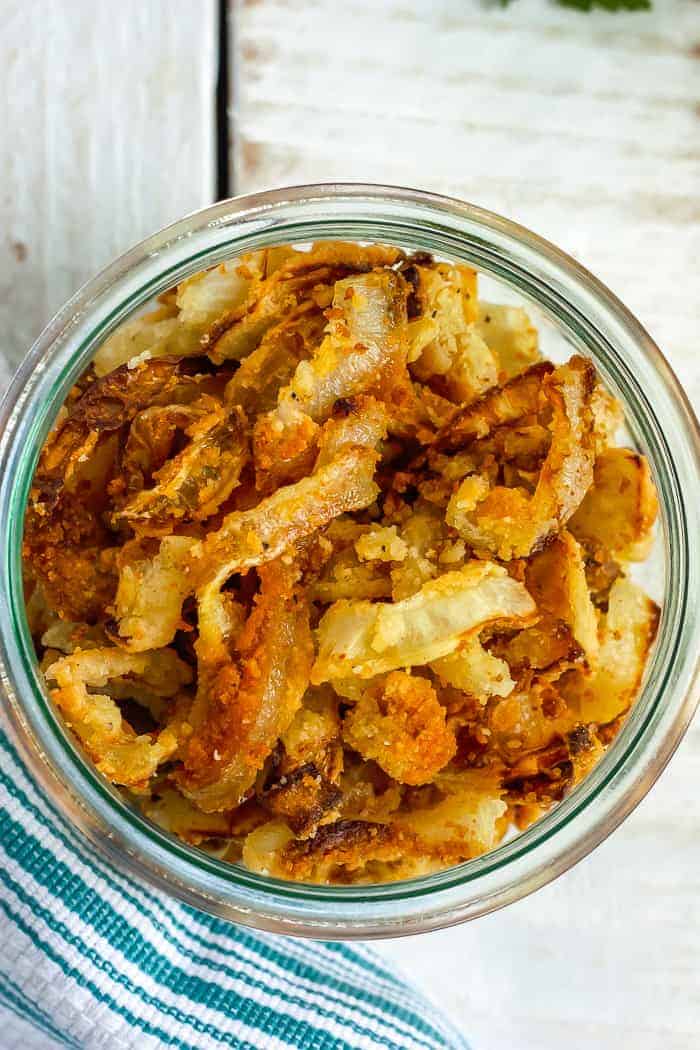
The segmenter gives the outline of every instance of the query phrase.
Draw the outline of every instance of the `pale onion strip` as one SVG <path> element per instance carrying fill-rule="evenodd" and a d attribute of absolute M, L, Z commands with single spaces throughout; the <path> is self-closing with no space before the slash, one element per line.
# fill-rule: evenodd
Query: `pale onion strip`
<path fill-rule="evenodd" d="M 184 571 L 187 554 L 197 541 L 188 536 L 170 536 L 162 539 L 157 553 L 152 557 L 135 558 L 126 562 L 120 569 L 119 582 L 115 601 L 114 614 L 118 624 L 118 643 L 132 652 L 140 652 L 166 645 L 171 641 L 181 623 L 183 601 L 192 590 L 191 577 Z"/>
<path fill-rule="evenodd" d="M 283 423 L 300 411 L 319 422 L 327 417 L 338 398 L 350 398 L 377 384 L 388 368 L 405 362 L 405 289 L 400 277 L 391 271 L 381 271 L 347 278 L 336 283 L 327 334 L 312 358 L 299 364 L 289 385 L 280 391 L 276 415 Z"/>
<path fill-rule="evenodd" d="M 461 647 L 451 654 L 431 662 L 430 667 L 442 681 L 483 701 L 492 696 L 504 697 L 509 695 L 515 687 L 508 663 L 485 649 L 477 635 L 473 635 Z"/>
<path fill-rule="evenodd" d="M 161 763 L 172 757 L 179 744 L 177 724 L 168 725 L 154 735 L 148 733 L 137 735 L 123 718 L 118 706 L 109 695 L 87 691 L 106 686 L 110 679 L 132 675 L 162 684 L 168 678 L 173 695 L 191 679 L 191 670 L 171 650 L 157 651 L 146 654 L 131 654 L 116 648 L 80 650 L 55 662 L 46 671 L 46 678 L 57 685 L 51 692 L 52 698 L 63 714 L 67 724 L 74 731 L 99 770 L 113 782 L 134 788 L 143 788 Z"/>
<path fill-rule="evenodd" d="M 522 583 L 510 577 L 505 569 L 491 562 L 471 561 L 459 570 L 447 573 L 427 583 L 413 596 L 396 603 L 342 600 L 335 603 L 322 618 L 318 630 L 319 654 L 312 673 L 313 683 L 356 675 L 365 678 L 396 669 L 423 665 L 446 656 L 458 649 L 462 642 L 489 623 L 499 621 L 520 625 L 531 623 L 536 613 L 535 604 Z"/>
<path fill-rule="evenodd" d="M 218 363 L 228 359 L 241 360 L 256 348 L 267 331 L 282 320 L 293 308 L 317 294 L 319 288 L 333 286 L 336 281 L 354 272 L 365 272 L 377 266 L 391 265 L 401 257 L 399 250 L 377 245 L 365 247 L 355 244 L 333 242 L 316 244 L 310 252 L 297 252 L 269 277 L 255 288 L 254 293 L 241 307 L 217 321 L 203 339 L 203 345 L 213 360 Z"/>
<path fill-rule="evenodd" d="M 623 577 L 615 581 L 610 592 L 607 611 L 602 628 L 600 654 L 596 672 L 591 675 L 573 674 L 562 679 L 561 690 L 568 702 L 574 706 L 582 722 L 608 723 L 625 713 L 637 695 L 641 684 L 647 659 L 658 628 L 659 608 L 633 581 Z"/>

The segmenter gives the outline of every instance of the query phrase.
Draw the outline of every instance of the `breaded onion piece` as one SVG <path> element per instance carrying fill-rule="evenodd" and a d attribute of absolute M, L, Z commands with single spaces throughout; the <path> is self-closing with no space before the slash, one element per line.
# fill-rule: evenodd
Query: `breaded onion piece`
<path fill-rule="evenodd" d="M 120 325 L 99 347 L 93 359 L 93 366 L 97 377 L 104 377 L 131 361 L 142 361 L 170 356 L 181 357 L 197 355 L 201 353 L 200 343 L 201 331 L 182 324 L 177 315 L 161 307 L 144 315 L 129 319 Z"/>
<path fill-rule="evenodd" d="M 175 302 L 179 312 L 179 319 L 182 324 L 198 330 L 201 336 L 203 329 L 225 313 L 239 308 L 246 301 L 252 289 L 271 273 L 268 250 L 263 249 L 244 254 L 187 278 L 178 285 Z"/>
<path fill-rule="evenodd" d="M 192 276 L 181 283 L 174 294 L 168 293 L 168 301 L 155 310 L 127 321 L 120 325 L 97 350 L 93 363 L 97 376 L 103 376 L 134 358 L 149 359 L 168 355 L 180 357 L 201 354 L 200 340 L 205 330 L 223 314 L 239 308 L 248 297 L 252 288 L 272 272 L 270 256 L 276 256 L 280 249 L 251 252 Z"/>
<path fill-rule="evenodd" d="M 198 694 L 190 716 L 193 732 L 185 751 L 183 768 L 177 781 L 184 794 L 207 813 L 239 805 L 280 736 L 288 727 L 300 705 L 308 683 L 313 654 L 308 605 L 301 589 L 297 587 L 298 572 L 282 560 L 259 569 L 261 588 L 254 607 L 240 635 L 232 641 L 227 659 L 220 659 L 220 648 L 230 640 L 225 635 L 211 660 L 206 639 L 201 634 L 196 647 L 201 667 Z"/>
<path fill-rule="evenodd" d="M 182 383 L 181 370 L 175 362 L 160 362 L 148 368 L 119 371 L 113 375 L 89 384 L 62 415 L 44 446 L 30 492 L 25 521 L 23 552 L 36 577 L 42 581 L 47 598 L 58 613 L 70 620 L 95 622 L 113 598 L 116 580 L 112 570 L 113 536 L 104 526 L 102 515 L 108 504 L 110 487 L 117 468 L 120 430 L 125 422 L 153 400 L 171 396 Z"/>
<path fill-rule="evenodd" d="M 212 583 L 220 587 L 231 574 L 271 560 L 281 554 L 288 547 L 321 528 L 340 515 L 369 506 L 380 492 L 373 478 L 378 455 L 374 447 L 384 428 L 383 415 L 369 414 L 367 420 L 356 420 L 354 416 L 331 425 L 327 433 L 327 444 L 322 443 L 318 465 L 313 474 L 292 485 L 282 487 L 251 510 L 230 513 L 217 531 L 211 533 L 192 550 L 189 563 L 198 588 Z M 334 454 L 328 459 L 325 454 L 331 447 Z"/>
<path fill-rule="evenodd" d="M 597 663 L 599 652 L 598 627 L 597 617 L 588 589 L 582 551 L 575 538 L 567 530 L 563 530 L 542 551 L 531 558 L 526 570 L 525 584 L 536 603 L 540 612 L 563 622 L 570 628 L 573 639 L 581 647 L 590 668 Z"/>
<path fill-rule="evenodd" d="M 316 353 L 309 361 L 300 363 L 289 385 L 281 390 L 276 415 L 283 423 L 301 410 L 317 422 L 327 418 L 338 398 L 350 398 L 380 384 L 385 376 L 405 363 L 405 285 L 399 276 L 389 269 L 350 277 L 336 282 L 327 333 Z"/>
<path fill-rule="evenodd" d="M 318 656 L 312 674 L 312 682 L 316 683 L 352 675 L 365 678 L 396 669 L 422 665 L 453 653 L 466 638 L 496 620 L 522 626 L 531 621 L 536 613 L 535 605 L 522 583 L 510 577 L 504 567 L 491 562 L 471 561 L 458 571 L 449 572 L 425 584 L 415 595 L 400 602 L 338 601 L 326 612 L 318 627 Z"/>
<path fill-rule="evenodd" d="M 127 497 L 136 492 L 140 492 L 169 459 L 178 433 L 183 433 L 197 420 L 206 414 L 206 407 L 200 403 L 189 405 L 176 404 L 150 407 L 139 413 L 132 421 L 122 456 L 119 470 L 123 479 L 124 493 Z"/>
<path fill-rule="evenodd" d="M 116 703 L 110 696 L 87 691 L 104 687 L 111 679 L 132 675 L 147 679 L 150 686 L 159 685 L 162 692 L 173 696 L 192 679 L 191 670 L 172 650 L 162 650 L 144 654 L 130 654 L 115 648 L 80 650 L 55 662 L 45 672 L 47 679 L 57 685 L 51 692 L 51 697 L 99 770 L 113 782 L 136 789 L 143 789 L 160 764 L 175 755 L 179 742 L 179 725 L 174 722 L 155 734 L 136 734 L 124 719 Z"/>
<path fill-rule="evenodd" d="M 593 479 L 594 442 L 592 414 L 589 403 L 595 380 L 595 372 L 591 363 L 580 357 L 575 357 L 543 380 L 542 392 L 552 411 L 552 443 L 541 469 L 534 494 L 499 486 L 491 487 L 484 477 L 468 477 L 453 496 L 447 510 L 447 521 L 476 549 L 493 553 L 503 560 L 526 556 L 540 548 L 549 537 L 568 521 L 581 502 Z"/>
<path fill-rule="evenodd" d="M 505 697 L 511 693 L 515 685 L 511 677 L 508 663 L 503 659 L 489 652 L 482 644 L 477 634 L 467 639 L 461 647 L 451 654 L 431 662 L 430 667 L 438 676 L 442 682 L 475 697 L 482 702 L 493 696 Z"/>
<path fill-rule="evenodd" d="M 478 855 L 496 846 L 503 832 L 506 804 L 500 798 L 502 791 L 496 779 L 479 771 L 469 771 L 458 776 L 437 775 L 441 801 L 413 810 L 400 811 L 383 822 L 368 820 L 341 820 L 321 826 L 313 838 L 297 842 L 287 825 L 280 821 L 272 821 L 254 830 L 244 845 L 243 860 L 247 867 L 262 874 L 316 883 L 349 882 L 354 883 L 381 882 L 423 875 Z"/>
<path fill-rule="evenodd" d="M 193 588 L 191 577 L 186 571 L 187 555 L 197 541 L 188 536 L 166 536 L 160 541 L 156 554 L 151 554 L 143 550 L 138 542 L 125 547 L 120 556 L 119 582 L 114 605 L 114 618 L 116 622 L 115 641 L 132 652 L 140 652 L 166 645 L 172 641 L 176 631 L 182 624 L 182 603 Z"/>
<path fill-rule="evenodd" d="M 617 434 L 624 422 L 624 410 L 620 401 L 603 386 L 601 382 L 597 382 L 591 398 L 591 409 L 593 414 L 596 456 L 600 455 L 604 450 L 614 444 Z"/>
<path fill-rule="evenodd" d="M 328 603 L 344 598 L 366 598 L 391 597 L 392 587 L 387 565 L 377 561 L 362 562 L 351 544 L 335 551 L 324 566 L 320 576 L 311 585 L 310 592 L 312 599 Z"/>
<path fill-rule="evenodd" d="M 159 786 L 153 798 L 144 799 L 141 805 L 144 815 L 155 824 L 184 841 L 193 845 L 199 845 L 211 839 L 225 839 L 232 835 L 232 814 L 228 812 L 206 814 L 184 797 L 176 789 Z"/>
<path fill-rule="evenodd" d="M 306 838 L 315 833 L 320 823 L 325 822 L 338 817 L 337 807 L 343 796 L 337 784 L 343 769 L 344 757 L 337 697 L 329 687 L 307 690 L 301 707 L 287 729 L 281 736 L 271 771 L 272 781 L 264 790 L 263 803 L 269 812 L 285 820 L 298 836 Z"/>
<path fill-rule="evenodd" d="M 607 613 L 602 627 L 600 652 L 597 669 L 593 675 L 586 676 L 577 671 L 570 672 L 561 679 L 559 685 L 560 691 L 574 708 L 580 720 L 585 723 L 593 722 L 604 724 L 612 721 L 627 710 L 636 697 L 640 687 L 647 659 L 657 631 L 659 619 L 659 607 L 632 581 L 624 577 L 615 581 L 610 591 Z"/>
<path fill-rule="evenodd" d="M 480 302 L 478 309 L 477 330 L 490 349 L 495 353 L 498 363 L 498 382 L 501 384 L 518 375 L 542 358 L 538 346 L 538 332 L 527 313 L 522 307 L 484 302 Z"/>
<path fill-rule="evenodd" d="M 390 266 L 402 256 L 398 249 L 377 245 L 365 247 L 355 244 L 338 242 L 316 244 L 310 252 L 297 252 L 272 275 L 257 287 L 252 297 L 238 309 L 231 312 L 216 322 L 202 340 L 202 345 L 213 361 L 219 363 L 227 359 L 242 359 L 256 348 L 267 331 L 282 320 L 292 309 L 311 298 L 319 286 L 329 286 L 351 273 L 365 272 L 381 266 Z"/>
<path fill-rule="evenodd" d="M 430 267 L 413 265 L 407 276 L 414 288 L 412 302 L 418 313 L 409 323 L 409 359 L 412 373 L 421 381 L 437 381 L 451 400 L 458 402 L 471 401 L 496 384 L 498 376 L 498 359 L 483 339 L 475 323 L 477 316 L 477 273 L 468 267 L 440 263 Z"/>
<path fill-rule="evenodd" d="M 258 347 L 244 359 L 225 389 L 225 400 L 229 403 L 236 404 L 252 415 L 265 413 L 275 408 L 280 390 L 290 382 L 300 361 L 308 359 L 318 347 L 327 323 L 323 311 L 312 301 L 303 304 L 266 333 Z"/>
<path fill-rule="evenodd" d="M 642 561 L 648 556 L 653 542 L 655 521 L 658 513 L 658 499 L 648 462 L 643 455 L 626 448 L 608 448 L 597 457 L 594 468 L 593 483 L 568 525 L 572 533 L 589 549 L 607 551 L 612 557 L 625 561 Z"/>
<path fill-rule="evenodd" d="M 543 361 L 534 365 L 502 386 L 489 391 L 476 401 L 466 406 L 439 431 L 432 446 L 439 451 L 458 450 L 476 439 L 486 437 L 499 426 L 515 422 L 525 416 L 538 413 L 540 398 L 540 392 L 544 378 L 555 370 L 551 362 Z"/>
<path fill-rule="evenodd" d="M 378 685 L 367 689 L 356 704 L 346 714 L 343 724 L 343 735 L 347 744 L 367 759 L 372 759 L 398 782 L 413 785 L 427 784 L 454 756 L 456 748 L 454 733 L 446 726 L 446 711 L 438 700 L 435 690 L 427 679 L 413 676 L 403 671 L 394 671 Z"/>
<path fill-rule="evenodd" d="M 197 393 L 198 377 L 190 375 L 193 365 L 169 358 L 146 361 L 132 368 L 125 365 L 89 385 L 84 393 L 74 404 L 66 417 L 57 425 L 44 446 L 30 495 L 30 511 L 42 503 L 45 514 L 56 502 L 61 491 L 69 483 L 74 472 L 93 455 L 99 436 L 119 430 L 147 407 L 180 401 L 183 386 L 190 386 L 193 393 Z"/>
<path fill-rule="evenodd" d="M 263 825 L 249 835 L 243 847 L 243 862 L 247 868 L 264 875 L 308 882 L 325 883 L 335 881 L 338 875 L 343 875 L 343 881 L 370 881 L 361 877 L 369 862 L 382 861 L 388 863 L 400 860 L 404 852 L 404 845 L 400 837 L 387 825 L 376 822 L 356 820 L 340 820 L 321 826 L 311 839 L 295 840 L 293 833 L 284 821 L 275 820 Z"/>
<path fill-rule="evenodd" d="M 407 870 L 404 877 L 411 874 L 410 861 L 417 867 L 425 857 L 432 862 L 425 870 L 434 870 L 477 856 L 496 847 L 505 829 L 502 820 L 507 808 L 501 797 L 503 793 L 498 776 L 487 770 L 469 770 L 453 774 L 449 769 L 437 775 L 435 781 L 440 793 L 439 800 L 431 805 L 397 813 L 392 821 L 395 831 L 411 837 L 414 843 L 413 855 L 407 850 Z"/>
<path fill-rule="evenodd" d="M 316 430 L 312 424 L 321 422 L 328 418 L 339 399 L 350 399 L 370 389 L 376 392 L 406 368 L 405 312 L 406 288 L 401 278 L 393 272 L 385 270 L 352 277 L 336 282 L 327 334 L 311 359 L 300 362 L 289 384 L 280 391 L 277 408 L 257 420 L 254 435 L 254 451 L 257 475 L 262 478 L 262 487 L 268 490 L 287 480 L 295 480 L 305 472 L 308 455 L 312 456 Z"/>
<path fill-rule="evenodd" d="M 387 411 L 385 405 L 369 396 L 361 395 L 336 402 L 331 416 L 319 431 L 318 454 L 315 464 L 316 470 L 329 464 L 348 447 L 363 447 L 375 449 L 387 435 Z"/>
<path fill-rule="evenodd" d="M 156 534 L 180 521 L 189 520 L 201 521 L 213 514 L 239 483 L 241 471 L 250 457 L 245 412 L 236 406 L 224 406 L 212 401 L 209 411 L 184 430 L 190 441 L 184 449 L 156 472 L 154 486 L 138 493 L 118 512 L 117 519 L 126 521 L 141 532 Z"/>

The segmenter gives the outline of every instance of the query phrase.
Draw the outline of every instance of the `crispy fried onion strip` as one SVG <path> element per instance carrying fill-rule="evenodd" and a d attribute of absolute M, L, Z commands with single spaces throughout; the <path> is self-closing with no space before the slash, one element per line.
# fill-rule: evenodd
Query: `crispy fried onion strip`
<path fill-rule="evenodd" d="M 343 794 L 337 783 L 343 771 L 344 757 L 337 697 L 328 686 L 317 689 L 308 689 L 303 699 L 303 704 L 280 739 L 281 748 L 276 752 L 272 782 L 264 789 L 263 804 L 269 812 L 284 819 L 298 836 L 305 838 L 314 834 L 321 822 L 325 823 L 340 815 L 337 809 Z"/>
<path fill-rule="evenodd" d="M 217 321 L 203 337 L 202 344 L 214 362 L 220 362 L 227 359 L 242 359 L 257 347 L 265 333 L 273 326 L 281 322 L 286 314 L 304 301 L 319 295 L 319 291 L 329 290 L 335 282 L 352 273 L 366 272 L 376 267 L 393 265 L 402 255 L 397 249 L 378 245 L 365 247 L 355 244 L 337 242 L 316 244 L 310 252 L 296 252 L 270 277 L 252 288 L 252 293 L 241 307 L 230 312 Z M 328 297 L 322 305 L 328 305 Z"/>
<path fill-rule="evenodd" d="M 226 388 L 225 399 L 228 403 L 239 404 L 247 413 L 260 414 L 274 409 L 281 389 L 290 382 L 300 361 L 309 359 L 321 341 L 327 323 L 324 313 L 312 300 L 304 303 L 267 332 L 258 347 L 244 359 Z"/>
<path fill-rule="evenodd" d="M 365 678 L 392 670 L 426 664 L 456 651 L 464 640 L 491 622 L 504 621 L 511 625 L 527 625 L 534 617 L 537 608 L 523 584 L 510 577 L 504 567 L 491 562 L 471 561 L 459 570 L 447 573 L 427 583 L 413 596 L 396 603 L 342 600 L 335 603 L 322 618 L 318 630 L 319 653 L 312 674 L 313 683 L 356 675 Z"/>
<path fill-rule="evenodd" d="M 521 373 L 541 358 L 538 345 L 538 333 L 527 313 L 523 308 L 514 306 L 481 302 L 478 309 L 477 330 L 488 346 L 496 354 L 498 361 L 498 382 L 502 383 Z"/>
<path fill-rule="evenodd" d="M 534 494 L 530 497 L 526 491 L 497 485 L 492 488 L 485 477 L 476 475 L 467 477 L 450 500 L 445 518 L 476 549 L 493 553 L 503 560 L 527 556 L 570 519 L 581 502 L 593 478 L 594 440 L 590 401 L 595 379 L 594 367 L 584 358 L 574 358 L 543 379 L 542 388 L 544 398 L 552 409 L 552 443 L 541 469 Z"/>
<path fill-rule="evenodd" d="M 281 559 L 260 569 L 260 593 L 242 631 L 235 637 L 225 607 L 229 596 L 209 586 L 200 597 L 200 637 L 196 646 L 199 670 L 198 695 L 189 718 L 194 730 L 184 754 L 184 766 L 177 779 L 182 792 L 207 813 L 238 806 L 280 736 L 286 731 L 299 707 L 308 683 L 313 654 L 308 604 L 298 584 L 298 570 Z"/>
<path fill-rule="evenodd" d="M 511 677 L 508 663 L 503 659 L 489 652 L 482 644 L 478 635 L 472 635 L 454 652 L 430 663 L 431 668 L 443 682 L 471 695 L 484 702 L 491 696 L 505 697 L 509 695 L 516 685 Z"/>
<path fill-rule="evenodd" d="M 202 353 L 199 344 L 201 331 L 182 324 L 177 314 L 167 307 L 161 307 L 144 315 L 129 319 L 118 327 L 98 349 L 92 361 L 97 377 L 103 377 L 132 360 L 144 361 L 151 358 L 161 358 L 165 356 L 183 357 Z"/>
<path fill-rule="evenodd" d="M 106 686 L 111 679 L 133 676 L 143 680 L 151 690 L 163 696 L 175 696 L 192 678 L 191 670 L 172 650 L 166 649 L 145 654 L 130 654 L 117 649 L 102 648 L 77 651 L 58 660 L 45 671 L 46 678 L 57 685 L 51 691 L 51 697 L 100 771 L 115 783 L 135 788 L 143 788 L 161 763 L 171 758 L 178 748 L 182 722 L 177 716 L 157 734 L 136 734 L 122 716 L 119 707 L 109 695 L 88 691 Z"/>
<path fill-rule="evenodd" d="M 477 274 L 468 267 L 438 264 L 433 267 L 415 265 L 406 273 L 414 288 L 414 300 L 419 314 L 409 322 L 410 359 L 412 373 L 422 381 L 437 381 L 449 398 L 457 402 L 472 401 L 495 384 L 498 377 L 498 359 L 486 343 L 475 323 L 477 316 Z"/>
<path fill-rule="evenodd" d="M 564 676 L 559 683 L 560 691 L 574 708 L 583 723 L 595 722 L 603 725 L 612 721 L 627 710 L 638 693 L 650 649 L 656 635 L 659 619 L 659 607 L 637 586 L 627 578 L 623 577 L 615 581 L 610 592 L 608 610 L 603 623 L 599 661 L 595 674 L 587 676 L 576 670 Z"/>
<path fill-rule="evenodd" d="M 288 479 L 293 480 L 298 464 L 303 472 L 305 454 L 312 451 L 317 429 L 312 424 L 321 422 L 328 417 L 339 399 L 349 399 L 370 389 L 378 391 L 387 383 L 390 389 L 392 377 L 405 370 L 406 353 L 405 326 L 406 287 L 401 278 L 392 271 L 382 271 L 347 278 L 336 283 L 327 333 L 313 357 L 298 364 L 290 383 L 281 389 L 276 409 L 258 419 L 255 427 L 254 446 L 256 469 L 268 488 Z"/>
<path fill-rule="evenodd" d="M 394 671 L 383 681 L 368 687 L 355 705 L 347 712 L 343 725 L 343 735 L 347 744 L 367 759 L 374 759 L 394 780 L 411 785 L 420 785 L 430 782 L 455 754 L 456 744 L 453 732 L 446 726 L 446 712 L 430 682 L 402 671 Z"/>
<path fill-rule="evenodd" d="M 190 405 L 177 404 L 151 407 L 144 410 L 137 415 L 131 424 L 121 460 L 120 467 L 124 495 L 128 497 L 144 488 L 164 465 L 171 455 L 178 431 L 184 433 L 190 426 L 206 414 L 206 407 L 200 401 Z"/>
<path fill-rule="evenodd" d="M 98 349 L 94 359 L 95 374 L 102 376 L 136 357 L 154 358 L 166 355 L 183 356 L 201 353 L 200 340 L 207 327 L 223 314 L 241 307 L 253 289 L 292 253 L 292 249 L 282 248 L 248 253 L 192 276 L 180 284 L 175 295 L 168 293 L 167 300 L 158 309 L 131 319 L 119 326 Z"/>
<path fill-rule="evenodd" d="M 375 401 L 358 417 L 354 412 L 339 420 L 330 420 L 324 429 L 316 472 L 296 484 L 282 488 L 250 510 L 230 513 L 219 528 L 200 541 L 186 536 L 164 537 L 154 553 L 142 544 L 126 545 L 119 559 L 119 583 L 114 606 L 115 640 L 130 650 L 139 651 L 168 644 L 181 624 L 181 609 L 185 597 L 210 585 L 217 591 L 230 575 L 275 559 L 285 549 L 329 523 L 335 516 L 371 505 L 380 491 L 372 478 L 378 456 L 375 447 L 385 432 L 385 416 Z"/>
<path fill-rule="evenodd" d="M 571 530 L 587 548 L 597 551 L 605 551 L 614 557 L 626 561 L 642 561 L 648 556 L 653 542 L 654 525 L 658 512 L 658 500 L 648 462 L 643 455 L 626 448 L 608 448 L 599 455 L 595 462 L 593 483 L 569 524 Z"/>
<path fill-rule="evenodd" d="M 251 870 L 267 875 L 320 883 L 339 881 L 360 883 L 415 877 L 478 855 L 496 846 L 502 834 L 506 805 L 501 799 L 502 789 L 493 775 L 471 770 L 457 775 L 438 774 L 439 801 L 413 810 L 400 811 L 386 822 L 343 819 L 321 826 L 311 840 L 295 841 L 288 825 L 278 820 L 262 825 L 247 837 L 243 850 L 243 861 Z"/>
<path fill-rule="evenodd" d="M 190 553 L 189 563 L 198 589 L 211 583 L 220 587 L 231 574 L 267 562 L 280 555 L 286 548 L 319 529 L 341 514 L 368 507 L 380 492 L 373 479 L 378 454 L 375 448 L 385 429 L 384 415 L 375 412 L 371 420 L 357 419 L 354 412 L 345 420 L 329 422 L 327 434 L 322 439 L 317 467 L 311 475 L 294 484 L 279 489 L 249 511 L 233 512 L 226 517 L 221 527 L 195 546 Z"/>
<path fill-rule="evenodd" d="M 111 566 L 109 548 L 114 541 L 102 520 L 118 458 L 119 432 L 132 418 L 151 405 L 191 398 L 199 393 L 201 376 L 189 375 L 180 363 L 164 359 L 129 369 L 124 367 L 100 380 L 91 382 L 57 424 L 44 447 L 31 489 L 25 522 L 24 556 L 43 583 L 50 603 L 62 615 L 73 620 L 94 622 L 112 600 L 116 581 Z"/>
<path fill-rule="evenodd" d="M 563 530 L 544 550 L 531 558 L 526 570 L 525 582 L 541 613 L 565 624 L 569 629 L 574 640 L 583 652 L 590 668 L 597 663 L 599 652 L 598 627 L 596 614 L 587 585 L 583 556 L 580 546 L 568 531 Z"/>
<path fill-rule="evenodd" d="M 278 401 L 277 416 L 283 423 L 301 410 L 317 422 L 326 418 L 339 398 L 350 398 L 372 386 L 378 386 L 386 375 L 405 363 L 405 284 L 394 271 L 380 271 L 347 278 L 336 283 L 327 334 L 311 361 L 300 363 L 289 385 L 281 390 Z"/>
<path fill-rule="evenodd" d="M 159 531 L 183 520 L 203 520 L 213 514 L 239 483 L 241 471 L 250 457 L 245 414 L 241 408 L 222 405 L 212 400 L 209 411 L 186 428 L 185 433 L 190 440 L 189 444 L 155 473 L 155 486 L 138 493 L 119 511 L 117 517 L 127 521 L 141 532 Z"/>
<path fill-rule="evenodd" d="M 544 378 L 555 370 L 550 362 L 543 361 L 534 365 L 502 386 L 489 391 L 476 401 L 466 406 L 437 433 L 433 445 L 439 451 L 458 450 L 476 439 L 488 437 L 497 427 L 515 422 L 525 416 L 534 415 L 539 409 L 540 391 Z"/>
<path fill-rule="evenodd" d="M 166 645 L 171 641 L 182 622 L 182 603 L 192 590 L 191 578 L 185 569 L 187 555 L 197 541 L 188 536 L 170 536 L 162 538 L 155 555 L 137 541 L 124 547 L 120 555 L 119 581 L 114 606 L 114 616 L 116 623 L 115 641 L 132 652 L 141 652 Z"/>
<path fill-rule="evenodd" d="M 43 449 L 31 495 L 33 505 L 41 498 L 45 504 L 49 496 L 56 500 L 58 492 L 69 483 L 74 472 L 92 455 L 100 435 L 119 430 L 150 405 L 163 405 L 176 401 L 193 399 L 180 397 L 186 387 L 196 394 L 199 377 L 187 374 L 183 363 L 166 358 L 153 361 L 146 361 L 133 368 L 124 366 L 91 384 L 69 413 L 53 431 Z"/>

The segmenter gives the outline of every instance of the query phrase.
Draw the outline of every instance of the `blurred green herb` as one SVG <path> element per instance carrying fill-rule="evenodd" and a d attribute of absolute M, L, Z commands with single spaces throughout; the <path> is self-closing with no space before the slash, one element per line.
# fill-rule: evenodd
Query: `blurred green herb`
<path fill-rule="evenodd" d="M 559 5 L 585 11 L 589 11 L 596 7 L 610 11 L 628 11 L 647 10 L 651 9 L 651 0 L 557 0 Z"/>
<path fill-rule="evenodd" d="M 596 8 L 612 11 L 631 11 L 650 10 L 652 6 L 651 0 L 554 0 L 558 5 L 584 11 L 590 11 Z M 507 6 L 513 0 L 500 0 L 501 6 Z"/>

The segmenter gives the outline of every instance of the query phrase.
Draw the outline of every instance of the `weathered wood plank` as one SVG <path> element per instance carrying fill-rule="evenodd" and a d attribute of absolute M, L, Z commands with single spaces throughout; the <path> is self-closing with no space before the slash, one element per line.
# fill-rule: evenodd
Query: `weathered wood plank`
<path fill-rule="evenodd" d="M 215 0 L 189 4 L 186 0 L 124 1 L 117 6 L 80 0 L 28 4 L 15 0 L 0 0 L 0 125 L 4 130 L 0 151 L 0 253 L 0 329 L 3 334 L 2 357 L 16 364 L 50 316 L 89 276 L 146 234 L 214 198 L 214 101 L 217 29 Z"/>
<path fill-rule="evenodd" d="M 238 190 L 342 178 L 414 185 L 459 196 L 513 217 L 565 247 L 604 279 L 648 325 L 700 405 L 700 361 L 695 350 L 700 317 L 696 292 L 700 239 L 700 9 L 696 0 L 658 0 L 653 15 L 580 15 L 543 1 L 514 3 L 505 12 L 474 0 L 346 1 L 259 0 L 235 5 L 234 171 Z M 568 874 L 525 901 L 476 923 L 414 940 L 379 945 L 453 1015 L 478 1050 L 553 1050 L 563 1045 L 584 1049 L 689 1050 L 697 1045 L 700 1004 L 697 976 L 700 959 L 700 799 L 700 725 L 692 730 L 660 783 L 614 836 Z"/>
<path fill-rule="evenodd" d="M 602 277 L 638 314 L 666 350 L 694 396 L 700 398 L 700 372 L 694 368 L 697 310 L 686 276 L 700 255 L 700 55 L 700 19 L 696 0 L 664 0 L 652 14 L 582 16 L 542 0 L 489 9 L 478 0 L 419 2 L 352 0 L 346 3 L 265 0 L 236 6 L 237 84 L 234 167 L 239 191 L 273 185 L 344 178 L 413 185 L 456 195 L 518 219 L 567 249 Z"/>

